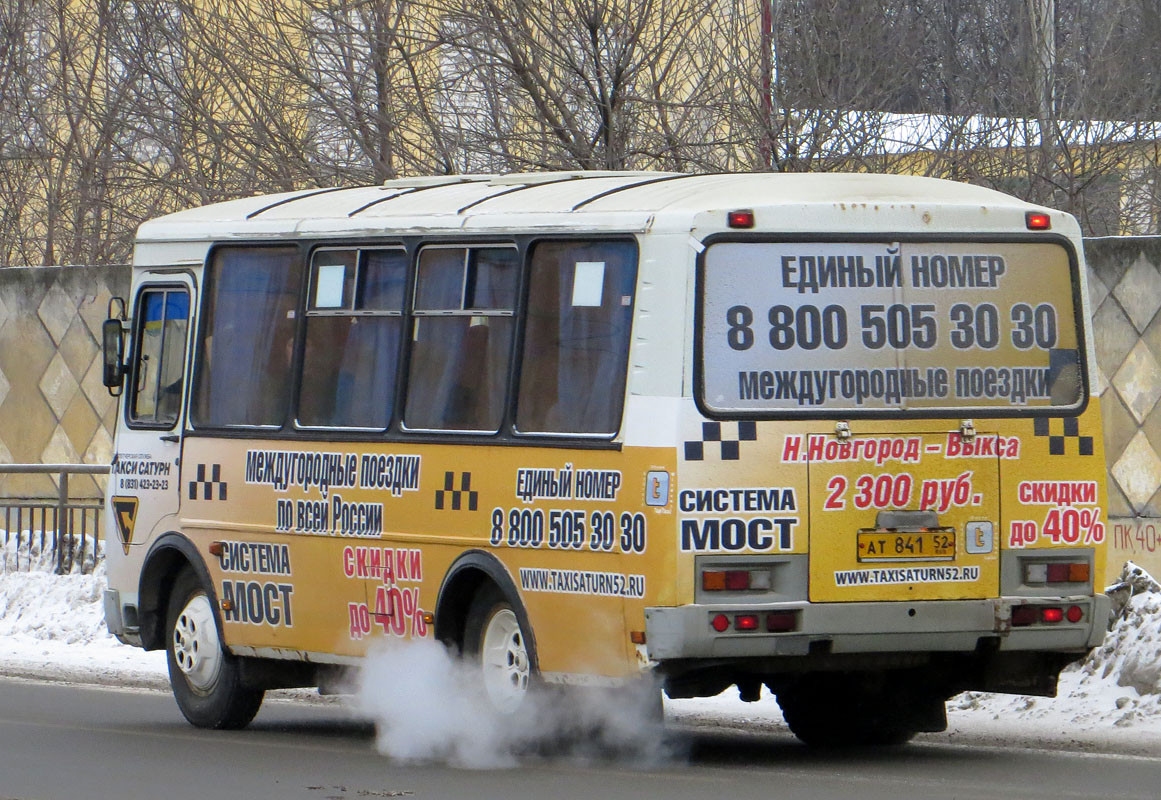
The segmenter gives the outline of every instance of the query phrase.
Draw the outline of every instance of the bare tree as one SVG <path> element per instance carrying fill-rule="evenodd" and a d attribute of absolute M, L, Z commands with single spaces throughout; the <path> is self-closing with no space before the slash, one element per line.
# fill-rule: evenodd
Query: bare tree
<path fill-rule="evenodd" d="M 445 69 L 452 79 L 459 120 L 470 148 L 512 168 L 560 168 L 615 169 L 696 165 L 713 168 L 712 150 L 721 147 L 721 106 L 716 108 L 720 59 L 715 56 L 733 44 L 714 37 L 714 11 L 723 5 L 706 0 L 561 0 L 547 4 L 525 0 L 453 0 L 444 21 Z"/>

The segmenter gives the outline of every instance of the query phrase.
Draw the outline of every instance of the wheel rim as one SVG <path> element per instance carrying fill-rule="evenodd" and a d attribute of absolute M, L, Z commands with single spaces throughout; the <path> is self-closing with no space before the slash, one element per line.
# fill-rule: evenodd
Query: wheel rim
<path fill-rule="evenodd" d="M 216 684 L 222 665 L 222 654 L 211 604 L 205 594 L 198 594 L 190 599 L 175 621 L 173 633 L 173 655 L 177 665 L 192 688 L 199 693 L 206 693 Z"/>
<path fill-rule="evenodd" d="M 493 705 L 499 710 L 506 713 L 514 711 L 521 703 L 528 689 L 530 669 L 524 638 L 515 614 L 511 609 L 502 608 L 491 617 L 485 629 L 481 651 L 481 661 L 485 689 Z"/>

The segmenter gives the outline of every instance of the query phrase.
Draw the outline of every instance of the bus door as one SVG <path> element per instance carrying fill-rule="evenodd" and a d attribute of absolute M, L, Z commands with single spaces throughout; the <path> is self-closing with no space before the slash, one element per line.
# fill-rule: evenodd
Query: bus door
<path fill-rule="evenodd" d="M 190 333 L 190 311 L 196 293 L 191 276 L 150 273 L 139 286 L 132 305 L 131 339 L 124 400 L 124 424 L 119 426 L 115 443 L 109 490 L 116 532 L 126 555 L 133 545 L 145 544 L 177 514 L 181 497 L 181 464 L 182 434 L 185 418 L 186 372 Z M 212 490 L 218 475 L 199 475 L 190 484 L 189 491 Z"/>
<path fill-rule="evenodd" d="M 977 431 L 966 421 L 960 429 L 899 433 L 863 433 L 852 421 L 853 434 L 844 426 L 805 437 L 810 503 L 810 600 L 814 602 L 944 600 L 996 597 L 999 583 L 999 493 L 1000 459 L 1008 442 L 993 432 Z"/>

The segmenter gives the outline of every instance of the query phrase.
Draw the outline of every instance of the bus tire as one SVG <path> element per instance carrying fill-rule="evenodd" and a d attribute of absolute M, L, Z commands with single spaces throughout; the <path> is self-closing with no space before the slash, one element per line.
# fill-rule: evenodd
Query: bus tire
<path fill-rule="evenodd" d="M 186 568 L 178 574 L 169 598 L 166 626 L 166 647 L 169 677 L 175 699 L 184 717 L 195 727 L 211 729 L 239 729 L 244 727 L 256 716 L 264 696 L 264 690 L 250 687 L 243 684 L 239 660 L 227 652 L 222 645 L 210 595 L 192 570 Z"/>
<path fill-rule="evenodd" d="M 904 744 L 914 737 L 918 729 L 908 723 L 907 717 L 898 706 L 888 701 L 886 696 L 846 688 L 833 681 L 805 681 L 793 689 L 779 692 L 777 698 L 787 725 L 799 740 L 810 746 L 824 748 L 895 746 Z"/>
<path fill-rule="evenodd" d="M 463 651 L 469 662 L 478 666 L 482 691 L 490 706 L 503 715 L 516 715 L 523 705 L 536 680 L 531 644 L 514 606 L 494 584 L 486 583 L 474 596 L 466 618 Z"/>

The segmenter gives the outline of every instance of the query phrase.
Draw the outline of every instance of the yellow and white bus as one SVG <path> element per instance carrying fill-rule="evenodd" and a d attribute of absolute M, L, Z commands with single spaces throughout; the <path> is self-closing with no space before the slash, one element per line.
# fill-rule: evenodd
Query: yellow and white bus
<path fill-rule="evenodd" d="M 713 696 L 734 684 L 747 702 L 769 687 L 793 731 L 806 742 L 892 742 L 945 726 L 944 700 L 965 689 L 1053 695 L 1060 668 L 1102 640 L 1108 605 L 1094 583 L 1104 574 L 1105 469 L 1080 234 L 1073 218 L 990 190 L 927 178 L 871 175 L 683 174 L 582 172 L 429 178 L 234 200 L 158 218 L 139 228 L 131 297 L 106 324 L 106 383 L 122 396 L 108 496 L 108 628 L 125 642 L 168 651 L 172 686 L 184 716 L 200 727 L 240 727 L 251 721 L 267 688 L 325 685 L 383 639 L 437 639 L 481 666 L 483 691 L 499 710 L 515 711 L 535 683 L 617 686 L 651 674 L 671 697 Z"/>

